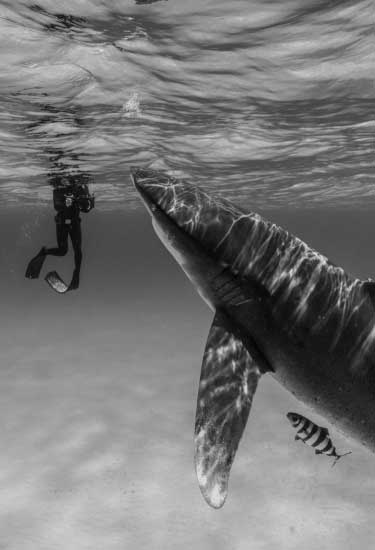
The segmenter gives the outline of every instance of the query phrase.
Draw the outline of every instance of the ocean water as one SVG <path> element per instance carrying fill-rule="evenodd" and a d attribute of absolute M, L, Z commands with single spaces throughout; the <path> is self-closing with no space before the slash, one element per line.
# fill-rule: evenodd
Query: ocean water
<path fill-rule="evenodd" d="M 138 165 L 161 168 L 260 213 L 294 233 L 353 275 L 363 278 L 375 277 L 374 232 L 375 189 L 374 184 L 375 76 L 374 9 L 373 0 L 229 0 L 0 0 L 0 550 L 347 550 L 372 548 L 375 539 L 374 456 L 327 425 L 338 452 L 353 451 L 333 468 L 329 459 L 296 442 L 285 413 L 294 410 L 325 426 L 325 419 L 316 416 L 270 377 L 262 377 L 232 470 L 228 498 L 222 510 L 210 509 L 201 496 L 194 471 L 194 420 L 201 363 L 212 314 L 152 231 L 150 219 L 130 181 L 130 167 Z M 53 292 L 43 279 L 53 269 L 69 284 L 73 268 L 71 243 L 66 257 L 47 257 L 38 280 L 25 279 L 26 265 L 42 246 L 57 246 L 52 195 L 54 183 L 69 173 L 87 183 L 97 198 L 94 210 L 81 216 L 83 256 L 79 288 L 63 295 Z"/>
<path fill-rule="evenodd" d="M 0 1 L 0 144 L 2 155 L 0 166 L 0 190 L 2 204 L 49 201 L 48 176 L 64 167 L 89 174 L 102 208 L 134 208 L 139 203 L 128 179 L 130 165 L 154 165 L 249 205 L 266 206 L 367 206 L 374 201 L 374 135 L 375 89 L 374 9 L 372 0 L 351 1 L 253 0 L 218 1 L 176 0 L 145 1 L 123 0 L 69 0 L 15 1 Z"/>

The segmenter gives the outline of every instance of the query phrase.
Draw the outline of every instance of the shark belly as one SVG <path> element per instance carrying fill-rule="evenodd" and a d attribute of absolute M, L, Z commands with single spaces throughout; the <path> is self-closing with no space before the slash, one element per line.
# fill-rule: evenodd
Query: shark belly
<path fill-rule="evenodd" d="M 330 345 L 337 332 L 337 316 L 332 316 L 331 323 L 325 324 L 322 330 L 307 330 L 306 325 L 314 326 L 312 321 L 295 323 L 292 330 L 285 328 L 285 309 L 275 315 L 275 307 L 270 304 L 270 300 L 260 300 L 229 309 L 229 313 L 242 332 L 250 334 L 272 367 L 271 375 L 298 399 L 327 420 L 345 435 L 353 438 L 375 453 L 375 350 L 371 344 L 364 354 L 361 346 L 356 345 L 363 340 L 363 334 L 373 334 L 365 318 L 362 325 L 358 319 L 337 340 L 333 349 Z"/>
<path fill-rule="evenodd" d="M 273 376 L 298 399 L 327 420 L 345 435 L 354 439 L 375 453 L 375 399 L 372 380 L 368 377 L 360 379 L 338 372 L 336 374 L 326 368 L 330 366 L 320 363 L 319 368 L 313 363 L 314 357 L 307 359 L 301 357 L 297 364 L 289 359 L 280 362 Z"/>

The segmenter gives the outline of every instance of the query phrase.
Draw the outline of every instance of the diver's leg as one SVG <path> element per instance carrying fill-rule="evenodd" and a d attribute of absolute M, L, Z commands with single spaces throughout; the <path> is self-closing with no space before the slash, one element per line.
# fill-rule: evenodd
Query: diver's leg
<path fill-rule="evenodd" d="M 81 224 L 81 220 L 78 218 L 77 220 L 73 220 L 71 225 L 69 231 L 74 253 L 75 268 L 79 270 L 81 266 L 82 258 L 82 239 Z"/>
<path fill-rule="evenodd" d="M 26 270 L 25 277 L 31 279 L 36 279 L 39 277 L 41 269 L 42 269 L 45 258 L 45 247 L 42 247 L 38 254 L 33 258 L 32 259 L 29 263 Z"/>
<path fill-rule="evenodd" d="M 25 275 L 28 278 L 33 279 L 38 278 L 45 259 L 47 255 L 60 256 L 66 255 L 68 248 L 68 237 L 69 231 L 65 223 L 65 219 L 61 216 L 57 215 L 55 218 L 57 242 L 58 247 L 50 248 L 42 247 L 38 254 L 29 263 Z"/>
<path fill-rule="evenodd" d="M 69 231 L 74 253 L 74 258 L 75 266 L 73 274 L 72 280 L 69 287 L 70 290 L 79 288 L 79 282 L 80 272 L 82 260 L 82 241 L 81 222 L 80 218 L 78 218 L 74 220 L 73 219 Z"/>
<path fill-rule="evenodd" d="M 69 229 L 65 221 L 66 220 L 56 219 L 56 227 L 57 247 L 51 248 L 45 248 L 45 255 L 61 256 L 65 256 L 68 251 L 68 241 Z"/>

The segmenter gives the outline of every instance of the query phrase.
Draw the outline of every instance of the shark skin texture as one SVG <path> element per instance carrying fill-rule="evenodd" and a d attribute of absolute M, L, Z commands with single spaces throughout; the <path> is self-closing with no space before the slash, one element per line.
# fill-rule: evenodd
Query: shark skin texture
<path fill-rule="evenodd" d="M 178 181 L 164 172 L 134 167 L 132 171 L 133 182 L 151 216 L 155 231 L 215 314 L 204 354 L 198 395 L 195 432 L 195 466 L 202 495 L 211 506 L 218 508 L 223 505 L 227 494 L 230 469 L 250 411 L 252 400 L 260 377 L 267 372 L 300 400 L 346 435 L 375 453 L 375 283 L 354 278 L 296 237 L 254 213 L 247 213 L 228 201 L 208 194 L 194 185 Z"/>

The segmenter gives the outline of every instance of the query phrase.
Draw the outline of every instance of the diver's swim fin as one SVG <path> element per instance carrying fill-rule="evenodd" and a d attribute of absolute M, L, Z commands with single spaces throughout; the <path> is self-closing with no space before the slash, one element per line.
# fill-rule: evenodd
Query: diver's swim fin
<path fill-rule="evenodd" d="M 45 276 L 45 280 L 54 291 L 58 293 L 63 293 L 67 292 L 69 287 L 66 284 L 61 278 L 56 271 L 51 271 Z"/>
<path fill-rule="evenodd" d="M 31 279 L 37 279 L 39 276 L 46 257 L 45 251 L 45 247 L 42 247 L 38 254 L 30 261 L 28 265 L 25 273 L 25 277 Z"/>

